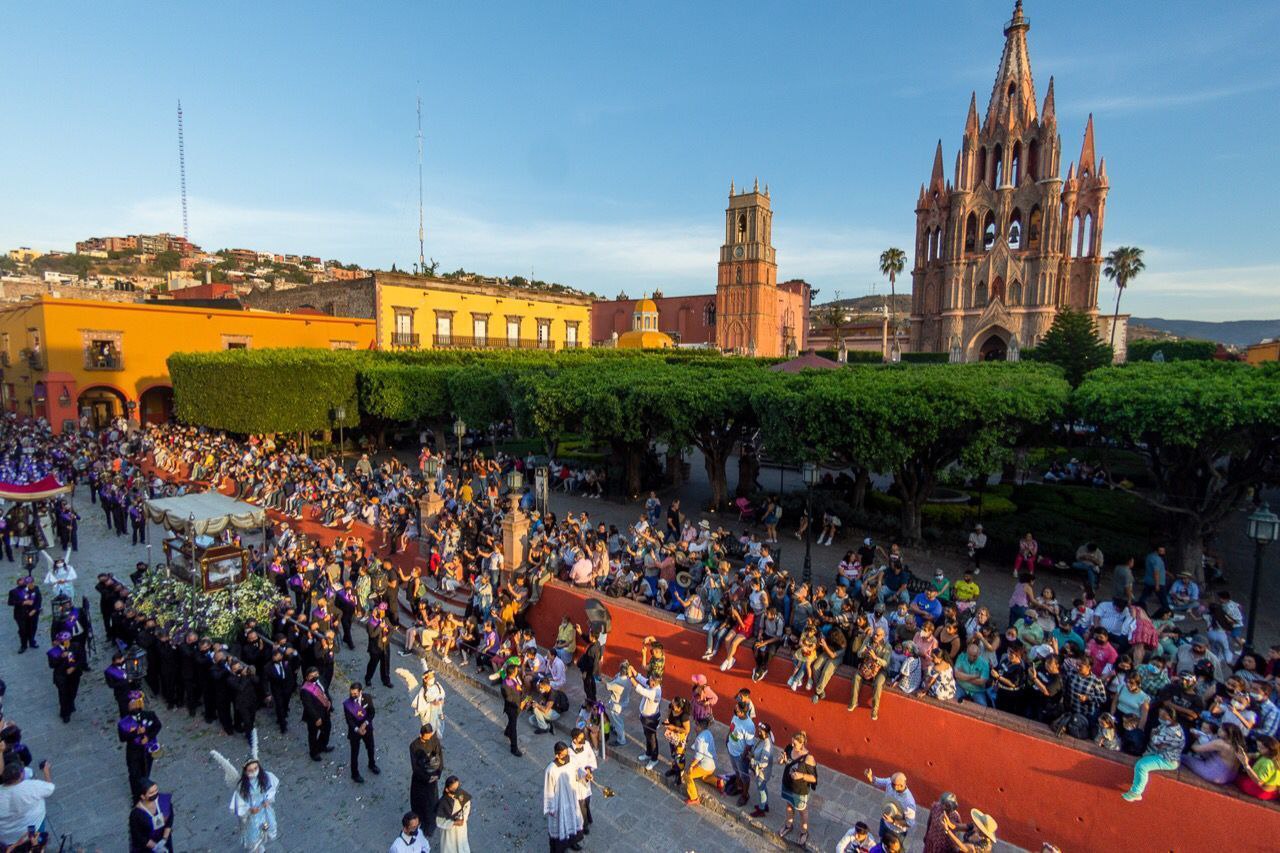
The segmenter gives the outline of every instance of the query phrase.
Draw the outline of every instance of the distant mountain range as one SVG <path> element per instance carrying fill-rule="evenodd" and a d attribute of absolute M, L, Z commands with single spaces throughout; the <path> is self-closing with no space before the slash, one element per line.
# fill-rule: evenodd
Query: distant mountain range
<path fill-rule="evenodd" d="M 1266 338 L 1280 338 L 1280 319 L 1223 321 L 1217 322 L 1155 318 L 1130 317 L 1130 327 L 1143 327 L 1181 338 L 1209 340 L 1232 346 L 1245 346 L 1256 343 Z"/>

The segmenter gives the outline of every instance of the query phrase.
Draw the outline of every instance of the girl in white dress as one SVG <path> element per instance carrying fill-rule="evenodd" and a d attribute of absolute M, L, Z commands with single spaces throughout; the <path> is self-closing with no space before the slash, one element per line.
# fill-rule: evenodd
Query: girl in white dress
<path fill-rule="evenodd" d="M 440 835 L 438 842 L 439 853 L 470 853 L 468 837 L 468 825 L 471 809 L 471 796 L 461 788 L 458 777 L 451 775 L 446 779 L 443 794 L 439 802 L 435 819 Z"/>

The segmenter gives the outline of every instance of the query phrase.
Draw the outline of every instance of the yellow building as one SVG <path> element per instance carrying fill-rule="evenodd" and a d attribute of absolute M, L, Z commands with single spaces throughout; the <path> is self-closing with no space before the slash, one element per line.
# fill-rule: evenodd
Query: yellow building
<path fill-rule="evenodd" d="M 8 256 L 10 260 L 20 263 L 29 263 L 43 256 L 43 252 L 26 247 L 8 250 Z"/>
<path fill-rule="evenodd" d="M 647 297 L 637 301 L 634 309 L 632 329 L 619 336 L 616 341 L 616 347 L 626 349 L 660 349 L 671 348 L 675 346 L 673 339 L 658 329 L 659 312 L 656 302 Z"/>
<path fill-rule="evenodd" d="M 1280 361 L 1280 340 L 1267 340 L 1260 343 L 1248 346 L 1244 354 L 1245 361 L 1254 364 L 1258 364 L 1269 361 Z"/>
<path fill-rule="evenodd" d="M 56 431 L 84 416 L 99 425 L 123 413 L 132 421 L 163 422 L 172 414 L 172 389 L 165 361 L 174 351 L 207 351 L 237 348 L 309 347 L 328 349 L 363 349 L 373 346 L 375 325 L 372 320 L 326 316 L 314 313 L 291 314 L 185 306 L 171 303 L 116 303 L 42 297 L 0 308 L 0 400 L 5 411 L 47 418 Z"/>
<path fill-rule="evenodd" d="M 378 272 L 357 281 L 329 281 L 295 288 L 245 295 L 244 302 L 252 307 L 280 311 L 310 310 L 333 316 L 362 317 L 376 320 L 378 348 L 419 348 L 536 349 L 555 350 L 589 346 L 591 297 L 519 288 L 479 280 L 455 281 L 407 274 Z"/>

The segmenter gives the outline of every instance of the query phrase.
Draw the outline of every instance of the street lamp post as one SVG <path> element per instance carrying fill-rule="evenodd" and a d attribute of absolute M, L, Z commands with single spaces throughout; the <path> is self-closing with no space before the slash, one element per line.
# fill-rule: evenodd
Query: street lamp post
<path fill-rule="evenodd" d="M 459 470 L 459 477 L 461 480 L 462 472 L 462 441 L 467 429 L 466 424 L 459 415 L 453 425 L 453 430 L 457 439 L 457 458 Z"/>
<path fill-rule="evenodd" d="M 1253 648 L 1260 579 L 1262 573 L 1264 549 L 1280 536 L 1280 517 L 1270 511 L 1268 506 L 1264 501 L 1258 509 L 1249 516 L 1247 530 L 1249 538 L 1255 542 L 1255 564 L 1251 587 L 1246 642 L 1249 647 Z"/>
<path fill-rule="evenodd" d="M 812 511 L 812 490 L 817 478 L 817 464 L 811 461 L 805 461 L 802 466 L 802 475 L 806 488 L 806 514 L 808 518 L 808 522 L 806 526 L 805 549 L 802 578 L 806 584 L 811 580 L 811 547 L 813 522 Z"/>
<path fill-rule="evenodd" d="M 333 412 L 333 416 L 339 425 L 340 438 L 339 457 L 341 469 L 345 475 L 345 441 L 344 424 L 346 416 L 345 406 L 339 404 L 334 407 Z"/>

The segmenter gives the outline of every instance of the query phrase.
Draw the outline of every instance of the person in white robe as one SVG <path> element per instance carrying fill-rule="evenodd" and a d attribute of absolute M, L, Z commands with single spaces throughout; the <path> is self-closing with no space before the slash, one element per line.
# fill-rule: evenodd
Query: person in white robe
<path fill-rule="evenodd" d="M 446 780 L 443 794 L 438 805 L 435 820 L 439 832 L 438 853 L 470 853 L 468 834 L 468 823 L 471 811 L 472 796 L 462 789 L 457 776 L 449 776 Z"/>
<path fill-rule="evenodd" d="M 437 738 L 442 741 L 443 731 L 442 721 L 444 704 L 446 696 L 445 690 L 432 670 L 426 670 L 422 676 L 422 683 L 420 688 L 412 701 L 412 709 L 422 723 L 432 725 Z"/>
<path fill-rule="evenodd" d="M 563 853 L 567 850 L 580 850 L 583 822 L 575 787 L 576 771 L 571 762 L 569 746 L 562 742 L 556 742 L 554 749 L 554 760 L 547 765 L 544 775 L 544 789 L 543 812 L 546 817 L 551 853 Z"/>
<path fill-rule="evenodd" d="M 583 729 L 577 727 L 571 731 L 570 752 L 570 764 L 574 769 L 574 787 L 583 823 L 583 835 L 589 834 L 592 821 L 590 802 L 594 773 L 598 766 L 597 756 Z"/>

